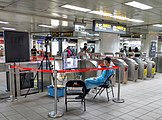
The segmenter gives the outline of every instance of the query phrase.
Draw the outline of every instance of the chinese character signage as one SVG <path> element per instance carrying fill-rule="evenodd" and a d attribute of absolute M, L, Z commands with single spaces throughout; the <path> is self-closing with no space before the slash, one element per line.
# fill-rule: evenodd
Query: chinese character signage
<path fill-rule="evenodd" d="M 68 31 L 70 32 L 53 32 L 51 33 L 52 37 L 73 37 L 73 31 Z"/>
<path fill-rule="evenodd" d="M 102 32 L 108 32 L 120 34 L 126 34 L 126 26 L 124 25 L 119 24 L 111 23 L 107 21 L 102 21 L 94 20 L 93 23 L 93 31 Z"/>

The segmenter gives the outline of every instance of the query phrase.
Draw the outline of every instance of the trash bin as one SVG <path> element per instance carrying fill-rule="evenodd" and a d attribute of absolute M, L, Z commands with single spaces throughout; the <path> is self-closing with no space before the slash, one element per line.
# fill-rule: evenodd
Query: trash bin
<path fill-rule="evenodd" d="M 156 65 L 155 62 L 148 59 L 144 60 L 147 62 L 147 77 L 152 78 L 153 78 L 156 72 L 155 73 L 156 69 Z"/>

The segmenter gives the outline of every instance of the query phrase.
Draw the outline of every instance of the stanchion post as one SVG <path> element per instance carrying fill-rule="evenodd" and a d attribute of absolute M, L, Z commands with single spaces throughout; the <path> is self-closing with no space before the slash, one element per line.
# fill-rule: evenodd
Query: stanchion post
<path fill-rule="evenodd" d="M 119 72 L 118 85 L 118 93 L 117 98 L 115 98 L 114 97 L 113 102 L 118 103 L 124 103 L 124 99 L 120 99 L 120 66 L 119 68 Z"/>
<path fill-rule="evenodd" d="M 15 100 L 15 85 L 14 76 L 15 72 L 14 74 L 14 70 L 13 67 L 12 69 L 10 65 L 9 70 L 9 74 L 10 88 L 10 98 L 12 102 Z"/>
<path fill-rule="evenodd" d="M 21 93 L 20 90 L 21 92 L 20 85 L 20 70 L 19 69 L 15 69 L 16 81 L 16 85 L 17 97 L 19 97 Z"/>
<path fill-rule="evenodd" d="M 54 86 L 54 93 L 55 91 L 54 96 L 55 94 L 54 101 L 55 99 L 54 104 L 55 102 L 54 107 L 54 111 L 49 112 L 48 116 L 52 118 L 58 118 L 63 116 L 63 113 L 59 111 L 57 111 L 57 101 L 58 103 L 57 98 L 57 72 L 55 69 L 54 74 L 54 81 L 52 81 L 56 84 L 54 84 L 55 88 Z"/>

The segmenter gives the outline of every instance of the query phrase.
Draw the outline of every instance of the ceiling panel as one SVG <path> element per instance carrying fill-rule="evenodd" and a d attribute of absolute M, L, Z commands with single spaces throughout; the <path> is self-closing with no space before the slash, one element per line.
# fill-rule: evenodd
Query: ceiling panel
<path fill-rule="evenodd" d="M 5 7 L 11 4 L 17 0 L 0 0 L 0 7 Z"/>
<path fill-rule="evenodd" d="M 1 12 L 0 12 L 1 20 L 10 22 L 10 24 L 5 26 L 11 27 L 13 26 L 22 29 L 27 29 L 31 31 L 35 31 L 33 30 L 40 31 L 49 30 L 49 29 L 38 27 L 39 24 L 50 24 L 51 19 L 55 19 L 71 21 L 71 23 L 77 18 L 80 20 L 85 19 L 85 21 L 91 24 L 94 19 L 98 19 L 111 20 L 127 24 L 127 26 L 144 25 L 146 24 L 161 23 L 162 17 L 162 0 L 135 0 L 142 3 L 144 3 L 153 7 L 153 9 L 147 10 L 144 11 L 139 9 L 128 6 L 123 3 L 127 2 L 132 1 L 134 0 L 0 0 L 0 6 Z M 102 10 L 105 12 L 136 19 L 144 20 L 146 22 L 142 23 L 137 23 L 119 20 L 120 19 L 113 19 L 109 17 L 107 17 L 76 11 L 60 7 L 61 6 L 65 4 L 68 4 L 82 7 L 87 8 L 94 10 Z M 52 13 L 56 13 L 61 16 L 52 15 Z M 151 29 L 156 30 L 152 27 L 149 27 L 149 31 Z M 67 15 L 67 18 L 61 18 L 65 15 Z M 58 29 L 64 29 L 61 25 Z M 69 23 L 69 27 L 73 26 L 74 25 Z M 143 30 L 141 26 L 140 28 L 137 29 Z M 65 29 L 68 29 L 68 27 L 65 27 Z"/>
<path fill-rule="evenodd" d="M 61 5 L 60 3 L 52 2 L 48 1 L 48 2 L 45 0 L 23 0 L 16 2 L 6 8 L 6 9 L 11 8 L 17 9 L 21 11 L 21 10 L 26 9 L 33 11 L 43 11 L 48 9 L 49 8 L 54 8 Z"/>
<path fill-rule="evenodd" d="M 162 7 L 162 1 L 160 0 L 136 0 L 136 1 L 150 6 L 154 8 Z M 161 1 L 161 2 L 160 3 L 160 1 Z"/>

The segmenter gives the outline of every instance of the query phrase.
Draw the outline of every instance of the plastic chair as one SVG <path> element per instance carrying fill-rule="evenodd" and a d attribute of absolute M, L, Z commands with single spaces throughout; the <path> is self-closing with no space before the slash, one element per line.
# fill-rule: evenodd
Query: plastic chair
<path fill-rule="evenodd" d="M 86 111 L 85 97 L 85 93 L 86 87 L 84 81 L 78 80 L 71 80 L 67 82 L 65 88 L 65 99 L 66 111 L 67 113 L 67 103 L 70 102 L 81 102 L 81 104 L 84 103 L 84 111 Z M 77 95 L 84 96 L 79 99 L 75 99 L 76 95 Z M 72 97 L 67 97 L 70 96 Z"/>
<path fill-rule="evenodd" d="M 114 76 L 114 74 L 113 74 L 109 77 L 107 77 L 109 78 L 105 81 L 103 85 L 99 85 L 99 87 L 98 85 L 99 89 L 95 95 L 93 99 L 95 99 L 98 94 L 101 95 L 104 90 L 106 89 L 107 96 L 108 102 L 109 100 L 109 93 L 112 92 L 113 99 L 114 97 L 114 92 L 113 87 L 112 80 Z M 110 89 L 110 90 L 109 91 L 109 89 Z"/>

